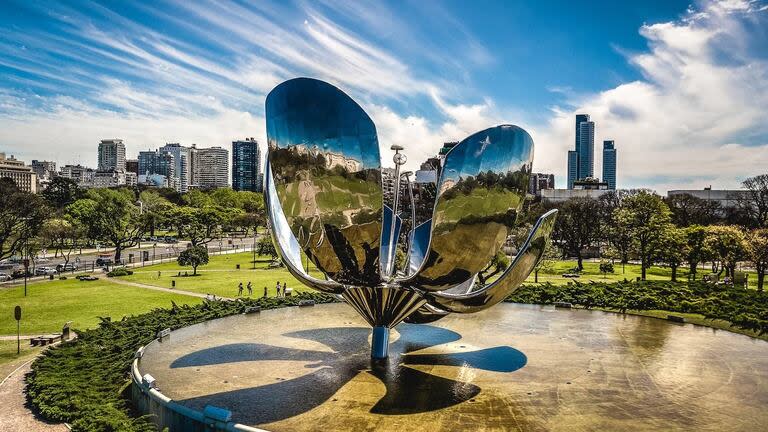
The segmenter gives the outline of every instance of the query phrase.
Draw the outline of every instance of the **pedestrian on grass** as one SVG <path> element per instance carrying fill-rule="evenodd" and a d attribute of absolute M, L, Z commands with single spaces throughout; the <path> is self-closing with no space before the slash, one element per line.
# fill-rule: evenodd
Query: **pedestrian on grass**
<path fill-rule="evenodd" d="M 267 286 L 264 286 L 264 292 L 263 297 L 267 297 L 268 293 L 267 292 Z"/>
<path fill-rule="evenodd" d="M 286 293 L 286 284 L 284 281 L 282 289 L 282 296 L 285 297 Z"/>
<path fill-rule="evenodd" d="M 252 296 L 253 292 L 252 283 L 249 281 L 247 285 L 248 296 Z"/>
<path fill-rule="evenodd" d="M 276 297 L 280 297 L 280 290 L 281 286 L 279 281 L 277 281 L 276 288 Z"/>
<path fill-rule="evenodd" d="M 157 275 L 158 280 L 161 276 L 161 271 L 158 271 L 157 274 Z"/>
<path fill-rule="evenodd" d="M 238 288 L 238 296 L 242 296 L 243 292 L 243 286 L 242 282 L 240 282 Z"/>

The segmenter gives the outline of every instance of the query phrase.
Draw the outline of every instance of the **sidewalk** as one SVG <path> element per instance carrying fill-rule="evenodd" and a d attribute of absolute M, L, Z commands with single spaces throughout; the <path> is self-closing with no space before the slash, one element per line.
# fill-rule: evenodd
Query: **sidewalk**
<path fill-rule="evenodd" d="M 103 280 L 107 282 L 123 285 L 146 289 L 179 294 L 187 295 L 200 298 L 204 298 L 208 297 L 205 294 L 194 292 L 176 289 L 159 287 L 157 286 L 122 280 L 115 278 L 104 278 Z M 217 297 L 217 299 L 226 300 L 233 300 L 232 298 L 222 297 Z"/>
<path fill-rule="evenodd" d="M 2 415 L 0 415 L 0 431 L 65 432 L 69 430 L 64 424 L 57 424 L 45 422 L 37 417 L 27 408 L 25 391 L 25 375 L 30 372 L 34 358 L 21 365 L 0 383 L 0 407 L 2 407 Z"/>

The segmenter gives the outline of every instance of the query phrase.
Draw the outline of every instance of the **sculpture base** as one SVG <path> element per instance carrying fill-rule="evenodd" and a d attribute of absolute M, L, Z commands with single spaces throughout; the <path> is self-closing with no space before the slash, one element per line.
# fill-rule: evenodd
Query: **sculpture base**
<path fill-rule="evenodd" d="M 207 405 L 231 411 L 232 422 L 273 431 L 442 430 L 677 430 L 763 430 L 768 422 L 768 342 L 732 333 L 662 320 L 600 312 L 501 303 L 495 307 L 471 316 L 452 315 L 429 325 L 401 324 L 391 330 L 388 358 L 371 362 L 371 328 L 345 303 L 270 310 L 255 314 L 232 316 L 173 331 L 171 335 L 147 346 L 133 376 L 152 375 L 160 392 L 174 401 L 156 397 L 145 403 L 153 391 L 133 390 L 138 407 L 172 430 L 198 431 L 186 417 L 202 414 Z"/>
<path fill-rule="evenodd" d="M 379 326 L 373 328 L 372 332 L 371 351 L 371 357 L 374 359 L 383 359 L 387 357 L 388 353 L 390 329 L 387 327 Z"/>

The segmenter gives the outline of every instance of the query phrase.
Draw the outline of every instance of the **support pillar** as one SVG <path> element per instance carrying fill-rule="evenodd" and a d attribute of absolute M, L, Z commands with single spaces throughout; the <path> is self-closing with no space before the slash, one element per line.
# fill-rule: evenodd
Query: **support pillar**
<path fill-rule="evenodd" d="M 371 349 L 371 357 L 374 359 L 383 359 L 388 357 L 389 328 L 384 326 L 373 327 Z"/>

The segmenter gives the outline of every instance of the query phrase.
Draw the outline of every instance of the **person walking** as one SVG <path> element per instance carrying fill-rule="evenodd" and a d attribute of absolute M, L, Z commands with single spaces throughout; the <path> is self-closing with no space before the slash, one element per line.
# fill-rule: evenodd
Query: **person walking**
<path fill-rule="evenodd" d="M 277 281 L 276 288 L 276 297 L 280 297 L 280 290 L 281 286 L 279 281 Z"/>
<path fill-rule="evenodd" d="M 252 296 L 253 292 L 252 283 L 249 281 L 247 285 L 248 296 Z"/>
<path fill-rule="evenodd" d="M 267 297 L 268 293 L 267 292 L 267 286 L 264 286 L 264 292 L 263 297 Z"/>
<path fill-rule="evenodd" d="M 238 288 L 238 296 L 242 296 L 243 292 L 243 286 L 242 282 L 240 282 Z"/>
<path fill-rule="evenodd" d="M 286 293 L 286 284 L 284 281 L 282 289 L 282 296 L 285 297 Z"/>

